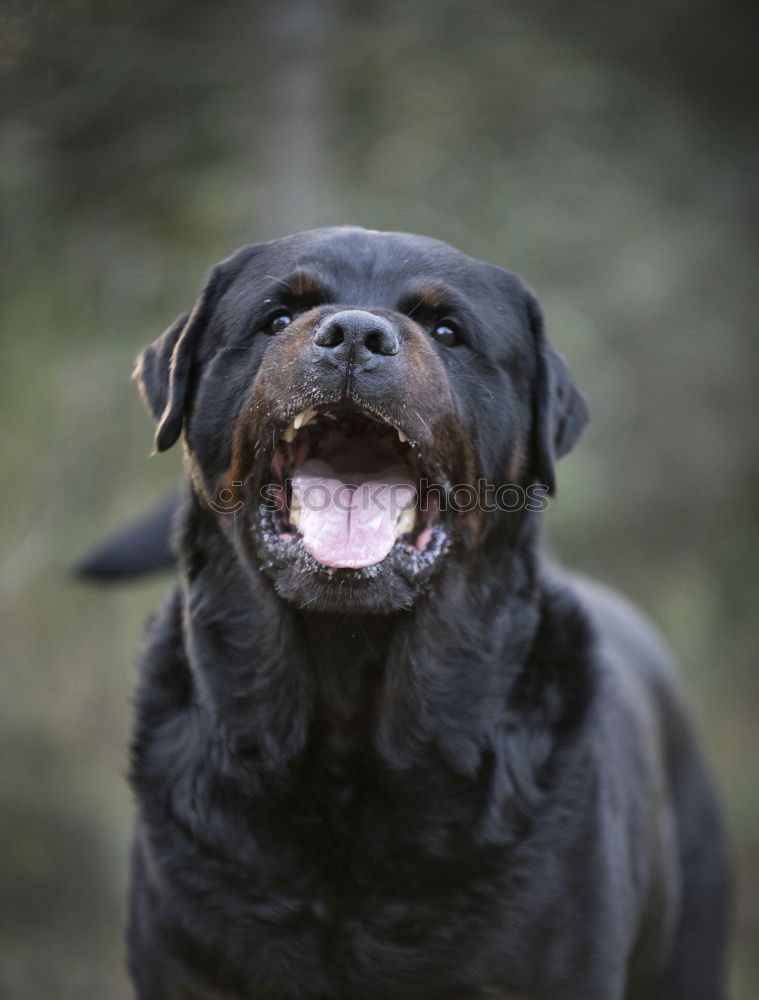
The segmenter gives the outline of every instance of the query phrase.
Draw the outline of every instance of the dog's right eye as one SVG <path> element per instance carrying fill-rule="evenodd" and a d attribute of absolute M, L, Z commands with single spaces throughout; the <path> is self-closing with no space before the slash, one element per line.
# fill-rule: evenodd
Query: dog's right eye
<path fill-rule="evenodd" d="M 270 318 L 265 328 L 265 332 L 270 335 L 274 335 L 279 333 L 287 327 L 292 321 L 292 315 L 283 311 Z"/>

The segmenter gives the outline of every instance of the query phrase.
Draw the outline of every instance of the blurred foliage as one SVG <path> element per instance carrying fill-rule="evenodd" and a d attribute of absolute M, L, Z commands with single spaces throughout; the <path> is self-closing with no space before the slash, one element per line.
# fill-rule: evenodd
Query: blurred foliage
<path fill-rule="evenodd" d="M 132 672 L 143 620 L 166 581 L 97 592 L 69 582 L 65 568 L 89 543 L 161 494 L 179 474 L 179 454 L 147 461 L 152 431 L 128 377 L 137 350 L 193 300 L 204 270 L 238 245 L 317 225 L 344 222 L 425 232 L 519 271 L 538 289 L 553 336 L 590 400 L 593 422 L 578 450 L 560 469 L 560 494 L 547 518 L 552 545 L 563 559 L 622 588 L 656 619 L 680 658 L 727 809 L 735 847 L 737 896 L 731 997 L 752 1000 L 759 992 L 759 802 L 755 620 L 759 492 L 755 417 L 757 282 L 756 10 L 713 0 L 645 0 L 635 5 L 550 0 L 392 1 L 303 0 L 287 3 L 52 0 L 0 8 L 0 65 L 3 125 L 0 134 L 0 395 L 3 516 L 0 526 L 0 628 L 4 651 L 0 791 L 0 994 L 22 1000 L 100 1000 L 128 995 L 120 961 L 131 803 L 124 779 Z"/>

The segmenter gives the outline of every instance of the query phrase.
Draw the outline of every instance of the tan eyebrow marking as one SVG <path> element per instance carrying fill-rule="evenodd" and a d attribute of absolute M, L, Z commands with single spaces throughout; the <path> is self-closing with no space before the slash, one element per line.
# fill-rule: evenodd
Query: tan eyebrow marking
<path fill-rule="evenodd" d="M 293 290 L 298 296 L 314 295 L 318 294 L 323 295 L 325 291 L 324 286 L 312 272 L 305 270 L 299 268 L 296 272 L 292 284 Z"/>
<path fill-rule="evenodd" d="M 451 306 L 451 291 L 445 284 L 432 280 L 423 281 L 417 286 L 412 286 L 402 297 L 398 306 L 399 311 L 410 317 L 421 308 L 433 312 L 442 310 Z"/>
<path fill-rule="evenodd" d="M 449 302 L 449 292 L 444 286 L 432 281 L 428 281 L 423 283 L 417 287 L 416 292 L 421 304 L 433 309 L 439 308 Z"/>
<path fill-rule="evenodd" d="M 272 274 L 264 275 L 284 288 L 286 292 L 299 297 L 318 296 L 327 302 L 329 293 L 326 287 L 314 273 L 305 269 L 298 268 L 284 279 Z"/>

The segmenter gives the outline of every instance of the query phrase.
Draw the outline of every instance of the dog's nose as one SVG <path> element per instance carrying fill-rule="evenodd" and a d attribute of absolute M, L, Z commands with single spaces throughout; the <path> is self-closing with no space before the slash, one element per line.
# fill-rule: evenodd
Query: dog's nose
<path fill-rule="evenodd" d="M 314 337 L 314 343 L 337 361 L 347 361 L 350 357 L 357 364 L 369 362 L 374 357 L 375 361 L 398 354 L 400 348 L 398 331 L 389 320 L 367 311 L 354 309 L 340 311 L 327 318 L 318 328 Z"/>

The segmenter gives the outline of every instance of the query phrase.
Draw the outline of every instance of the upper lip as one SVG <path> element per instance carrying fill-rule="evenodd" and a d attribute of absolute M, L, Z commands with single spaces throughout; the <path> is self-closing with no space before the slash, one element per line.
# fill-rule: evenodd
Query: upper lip
<path fill-rule="evenodd" d="M 361 401 L 350 401 L 343 399 L 327 400 L 322 399 L 299 401 L 300 409 L 291 408 L 288 416 L 262 429 L 256 446 L 252 471 L 254 482 L 261 482 L 266 478 L 270 463 L 280 440 L 289 441 L 288 432 L 292 430 L 295 435 L 319 415 L 328 415 L 338 417 L 342 414 L 366 417 L 394 430 L 400 442 L 412 451 L 417 469 L 426 481 L 435 483 L 446 492 L 452 487 L 449 469 L 444 457 L 438 451 L 431 437 L 408 425 L 403 425 L 387 413 Z M 295 429 L 296 419 L 300 425 Z"/>
<path fill-rule="evenodd" d="M 388 413 L 362 401 L 343 400 L 314 400 L 298 411 L 291 410 L 286 420 L 270 428 L 269 433 L 263 436 L 264 448 L 258 452 L 257 458 L 268 465 L 280 439 L 289 440 L 288 432 L 292 430 L 294 435 L 318 416 L 328 414 L 339 418 L 342 414 L 366 417 L 394 430 L 400 442 L 408 446 L 413 453 L 417 466 L 428 481 L 433 481 L 447 491 L 450 487 L 450 481 L 445 460 L 439 453 L 431 436 L 407 424 L 403 424 Z M 427 432 L 428 428 L 420 416 L 419 420 Z M 299 427 L 295 429 L 295 421 L 299 419 Z"/>
<path fill-rule="evenodd" d="M 314 419 L 321 414 L 332 413 L 339 413 L 339 408 L 316 404 L 300 411 L 291 418 L 288 424 L 281 428 L 275 438 L 275 442 L 282 437 L 286 442 L 290 443 L 301 428 L 306 426 Z M 400 443 L 407 443 L 413 448 L 417 448 L 417 443 L 409 438 L 408 433 L 385 416 L 365 407 L 343 407 L 344 411 L 364 415 L 396 430 Z"/>

